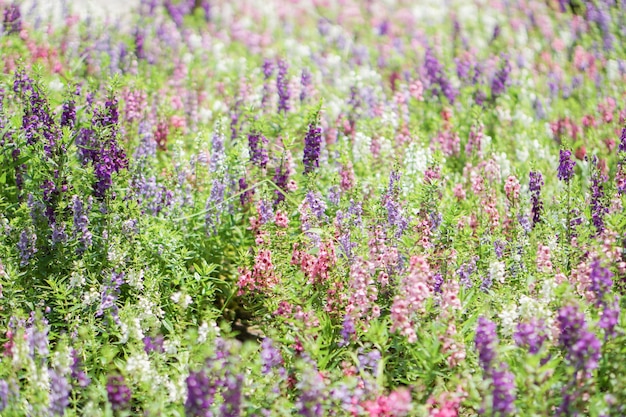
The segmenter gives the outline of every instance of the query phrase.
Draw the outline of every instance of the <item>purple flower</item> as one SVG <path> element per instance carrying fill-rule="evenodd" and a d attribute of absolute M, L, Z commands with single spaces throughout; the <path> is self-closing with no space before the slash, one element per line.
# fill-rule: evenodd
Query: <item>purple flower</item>
<path fill-rule="evenodd" d="M 513 337 L 516 344 L 521 347 L 527 347 L 530 354 L 535 354 L 539 352 L 543 344 L 547 338 L 546 329 L 544 321 L 533 318 L 530 321 L 518 323 L 516 332 L 514 333 Z"/>
<path fill-rule="evenodd" d="M 306 100 L 308 93 L 309 86 L 311 85 L 312 79 L 311 73 L 307 68 L 303 68 L 301 75 L 301 79 L 300 82 L 302 87 L 300 95 L 300 101 L 303 102 Z"/>
<path fill-rule="evenodd" d="M 4 11 L 4 18 L 3 23 L 4 31 L 8 34 L 19 33 L 22 29 L 22 22 L 20 8 L 17 3 L 11 3 Z"/>
<path fill-rule="evenodd" d="M 288 65 L 286 61 L 279 59 L 278 62 L 278 71 L 276 83 L 277 90 L 279 99 L 278 108 L 278 113 L 283 112 L 284 115 L 290 110 L 289 103 L 290 96 L 289 81 L 287 78 Z"/>
<path fill-rule="evenodd" d="M 621 310 L 619 306 L 619 299 L 616 295 L 612 303 L 606 303 L 603 307 L 598 325 L 601 328 L 605 330 L 605 339 L 612 336 L 616 334 L 615 328 L 619 322 L 619 318 Z"/>
<path fill-rule="evenodd" d="M 498 343 L 498 340 L 496 332 L 496 324 L 487 319 L 482 315 L 478 320 L 475 338 L 475 346 L 479 355 L 479 362 L 484 372 L 488 373 L 495 358 L 496 354 L 495 350 Z"/>
<path fill-rule="evenodd" d="M 162 353 L 164 350 L 163 348 L 164 338 L 161 334 L 155 337 L 145 336 L 142 340 L 144 344 L 144 351 L 148 354 L 152 352 Z"/>
<path fill-rule="evenodd" d="M 322 220 L 326 217 L 325 212 L 326 208 L 326 204 L 322 197 L 320 193 L 318 192 L 309 191 L 307 194 L 305 199 L 311 211 L 318 219 Z"/>
<path fill-rule="evenodd" d="M 604 200 L 605 199 L 604 184 L 607 180 L 606 176 L 601 173 L 598 167 L 598 161 L 595 155 L 592 159 L 591 188 L 591 195 L 590 202 L 592 218 L 592 222 L 594 225 L 598 234 L 602 233 L 604 230 L 604 217 L 609 211 Z"/>
<path fill-rule="evenodd" d="M 234 376 L 228 371 L 222 383 L 224 390 L 222 396 L 224 401 L 220 407 L 220 413 L 221 417 L 238 417 L 241 413 L 241 406 L 243 382 L 244 378 L 241 374 Z"/>
<path fill-rule="evenodd" d="M 568 351 L 566 357 L 570 364 L 574 366 L 576 370 L 583 370 L 589 373 L 597 367 L 600 354 L 601 343 L 592 332 L 588 331 L 584 313 L 579 311 L 578 307 L 574 305 L 562 307 L 558 314 L 557 319 L 561 333 L 559 339 L 560 345 Z"/>
<path fill-rule="evenodd" d="M 216 385 L 212 382 L 204 371 L 199 371 L 197 372 L 191 372 L 186 380 L 187 390 L 187 398 L 185 404 L 186 415 L 192 417 L 213 417 L 210 408 L 213 403 L 216 390 Z"/>
<path fill-rule="evenodd" d="M 74 224 L 73 231 L 73 237 L 78 239 L 80 246 L 76 249 L 79 254 L 83 252 L 92 245 L 92 233 L 88 230 L 89 220 L 87 213 L 91 208 L 91 201 L 89 201 L 88 208 L 85 209 L 82 201 L 79 197 L 75 195 L 72 200 L 72 207 Z"/>
<path fill-rule="evenodd" d="M 279 349 L 274 346 L 273 341 L 269 338 L 265 338 L 261 345 L 261 356 L 263 368 L 262 371 L 263 374 L 269 374 L 272 368 L 280 367 L 280 374 L 284 373 L 284 369 L 281 365 L 283 364 L 283 358 Z"/>
<path fill-rule="evenodd" d="M 620 142 L 618 148 L 618 152 L 622 152 L 626 153 L 626 127 L 624 127 L 621 132 L 620 138 Z"/>
<path fill-rule="evenodd" d="M 316 370 L 310 369 L 302 375 L 302 378 L 297 385 L 297 387 L 300 391 L 300 395 L 297 400 L 296 405 L 299 414 L 306 417 L 321 417 L 323 414 L 322 400 L 324 399 L 324 393 L 325 385 L 322 377 Z"/>
<path fill-rule="evenodd" d="M 571 158 L 571 151 L 560 149 L 560 156 L 559 165 L 557 171 L 558 178 L 563 181 L 568 182 L 574 176 L 574 172 L 575 162 Z"/>
<path fill-rule="evenodd" d="M 611 288 L 613 284 L 613 279 L 612 281 L 613 273 L 607 268 L 603 267 L 598 259 L 596 259 L 590 264 L 591 269 L 590 278 L 591 282 L 590 289 L 595 295 L 595 304 L 598 306 L 604 303 L 604 296 Z"/>
<path fill-rule="evenodd" d="M 101 294 L 101 302 L 95 317 L 99 317 L 103 316 L 106 310 L 110 310 L 112 315 L 117 322 L 118 318 L 117 315 L 118 309 L 116 302 L 120 294 L 120 288 L 124 282 L 125 273 L 123 272 L 118 273 L 112 272 L 108 283 L 103 286 L 103 290 Z"/>
<path fill-rule="evenodd" d="M 309 124 L 308 130 L 304 140 L 304 151 L 303 156 L 304 174 L 309 174 L 319 167 L 319 159 L 320 155 L 322 138 L 321 137 L 321 128 L 318 121 L 319 115 L 318 113 L 315 117 L 315 121 Z"/>
<path fill-rule="evenodd" d="M 278 188 L 275 192 L 276 196 L 274 202 L 275 207 L 281 202 L 285 200 L 285 194 L 287 191 L 288 180 L 289 180 L 288 168 L 283 166 L 285 164 L 281 162 L 281 165 L 275 168 L 275 174 L 273 178 L 273 181 Z"/>
<path fill-rule="evenodd" d="M 253 132 L 248 135 L 248 140 L 250 157 L 250 161 L 261 168 L 265 168 L 269 160 L 267 148 L 268 142 L 267 138 L 263 135 L 257 132 Z"/>
<path fill-rule="evenodd" d="M 131 398 L 131 392 L 129 387 L 125 383 L 123 376 L 119 375 L 109 377 L 106 387 L 108 400 L 113 410 L 121 410 L 126 409 L 129 405 Z"/>
<path fill-rule="evenodd" d="M 0 412 L 4 410 L 8 405 L 10 392 L 9 391 L 9 386 L 6 380 L 2 379 L 0 379 Z"/>
<path fill-rule="evenodd" d="M 66 377 L 60 374 L 56 371 L 50 368 L 48 371 L 50 379 L 50 393 L 49 398 L 50 404 L 49 409 L 51 414 L 56 415 L 63 416 L 65 411 L 69 404 L 69 396 L 71 389 L 71 387 Z"/>
<path fill-rule="evenodd" d="M 226 188 L 225 182 L 216 178 L 213 182 L 209 198 L 207 199 L 206 206 L 205 222 L 207 233 L 211 230 L 216 236 L 218 232 L 217 227 L 219 225 L 221 216 L 223 209 L 224 195 Z"/>
<path fill-rule="evenodd" d="M 82 368 L 82 363 L 79 356 L 77 351 L 74 349 L 72 349 L 71 379 L 77 383 L 79 387 L 85 388 L 90 384 L 91 380 L 87 375 Z"/>
<path fill-rule="evenodd" d="M 505 91 L 508 80 L 509 75 L 511 71 L 511 66 L 509 60 L 505 58 L 504 63 L 500 69 L 495 74 L 491 84 L 492 98 L 494 99 L 501 95 Z"/>
<path fill-rule="evenodd" d="M 531 196 L 531 202 L 532 206 L 531 210 L 532 216 L 532 222 L 533 226 L 541 221 L 541 215 L 543 211 L 543 204 L 540 198 L 541 188 L 544 184 L 542 174 L 537 171 L 531 171 L 529 175 L 530 178 L 529 183 L 529 189 Z"/>
<path fill-rule="evenodd" d="M 341 332 L 342 340 L 337 344 L 342 347 L 347 346 L 350 342 L 353 335 L 356 334 L 356 330 L 354 322 L 350 315 L 346 314 L 344 318 L 343 325 Z"/>
<path fill-rule="evenodd" d="M 493 369 L 492 373 L 493 383 L 493 406 L 492 411 L 494 416 L 501 416 L 512 415 L 515 411 L 514 400 L 515 402 L 515 391 L 516 387 L 514 374 L 510 372 L 506 363 L 501 363 L 498 368 Z"/>
<path fill-rule="evenodd" d="M 22 231 L 17 246 L 20 253 L 21 262 L 20 263 L 21 266 L 25 266 L 29 263 L 31 259 L 38 250 L 36 246 L 37 236 L 33 231 L 32 233 L 29 229 L 25 229 L 27 230 Z"/>
<path fill-rule="evenodd" d="M 446 76 L 443 67 L 433 53 L 432 49 L 430 47 L 426 49 L 424 61 L 424 69 L 426 73 L 426 78 L 429 80 L 433 95 L 438 96 L 442 94 L 447 98 L 450 103 L 453 103 L 458 93 L 458 92 L 452 85 Z"/>

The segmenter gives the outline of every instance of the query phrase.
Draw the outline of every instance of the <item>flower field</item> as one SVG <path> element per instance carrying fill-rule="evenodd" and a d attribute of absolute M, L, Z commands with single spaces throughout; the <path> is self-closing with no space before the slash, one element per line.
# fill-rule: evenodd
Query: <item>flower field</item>
<path fill-rule="evenodd" d="M 626 303 L 626 3 L 615 0 L 378 0 L 181 0 L 142 0 L 139 7 L 116 18 L 80 17 L 67 1 L 57 18 L 14 0 L 0 0 L 0 407 L 0 416 L 371 416 L 626 416 L 626 322 L 621 312 Z"/>

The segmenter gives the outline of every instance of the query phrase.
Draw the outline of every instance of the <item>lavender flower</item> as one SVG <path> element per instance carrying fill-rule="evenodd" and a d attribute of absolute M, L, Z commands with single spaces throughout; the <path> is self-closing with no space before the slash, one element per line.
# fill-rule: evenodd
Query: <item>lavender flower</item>
<path fill-rule="evenodd" d="M 535 354 L 539 352 L 544 343 L 547 338 L 546 329 L 544 321 L 533 318 L 530 321 L 518 323 L 516 332 L 514 333 L 513 337 L 516 344 L 521 347 L 527 347 L 530 354 Z"/>
<path fill-rule="evenodd" d="M 221 417 L 238 417 L 241 413 L 241 406 L 243 382 L 243 375 L 240 374 L 236 376 L 233 375 L 228 371 L 222 383 L 225 391 L 222 394 L 224 400 L 220 408 L 220 413 Z"/>
<path fill-rule="evenodd" d="M 456 272 L 459 279 L 459 283 L 466 288 L 471 288 L 473 284 L 471 279 L 471 275 L 476 271 L 476 263 L 478 258 L 474 257 L 466 263 L 462 264 Z"/>
<path fill-rule="evenodd" d="M 567 350 L 566 359 L 578 370 L 582 370 L 589 373 L 597 367 L 600 354 L 601 343 L 592 332 L 588 331 L 584 313 L 579 311 L 578 307 L 574 305 L 562 307 L 559 312 L 557 318 L 560 330 L 559 344 Z"/>
<path fill-rule="evenodd" d="M 263 369 L 262 370 L 262 374 L 269 374 L 271 371 L 271 369 L 280 367 L 280 374 L 284 373 L 284 368 L 282 367 L 283 359 L 279 349 L 274 346 L 273 341 L 269 338 L 265 338 L 261 345 L 261 356 Z"/>
<path fill-rule="evenodd" d="M 306 196 L 305 200 L 309 207 L 312 213 L 320 220 L 322 220 L 326 218 L 325 212 L 326 208 L 326 204 L 322 197 L 320 193 L 318 192 L 309 191 Z"/>
<path fill-rule="evenodd" d="M 224 195 L 226 188 L 225 182 L 216 178 L 213 182 L 210 195 L 206 203 L 206 207 L 205 224 L 208 235 L 210 229 L 215 236 L 218 232 L 217 227 L 220 222 L 221 214 L 223 209 Z"/>
<path fill-rule="evenodd" d="M 605 339 L 612 336 L 616 334 L 615 328 L 618 324 L 621 311 L 619 304 L 619 300 L 618 296 L 615 296 L 612 303 L 606 303 L 603 307 L 598 325 L 601 328 L 605 330 Z"/>
<path fill-rule="evenodd" d="M 76 249 L 79 254 L 83 252 L 92 245 L 92 233 L 88 230 L 89 220 L 87 214 L 92 204 L 87 205 L 89 209 L 85 210 L 82 200 L 77 196 L 75 195 L 72 200 L 73 200 L 72 208 L 74 221 L 73 236 L 76 240 L 77 237 L 80 244 L 80 246 Z"/>
<path fill-rule="evenodd" d="M 72 349 L 71 379 L 78 384 L 78 386 L 83 388 L 88 386 L 90 384 L 91 380 L 82 368 L 82 363 L 79 356 L 77 351 L 74 349 Z"/>
<path fill-rule="evenodd" d="M 505 363 L 501 363 L 500 366 L 492 371 L 493 385 L 493 403 L 492 412 L 494 416 L 503 416 L 512 415 L 515 411 L 514 400 L 515 402 L 515 377 L 508 369 L 508 365 Z"/>
<path fill-rule="evenodd" d="M 103 286 L 103 290 L 101 294 L 101 302 L 97 312 L 96 313 L 96 317 L 101 317 L 106 310 L 110 310 L 112 315 L 116 321 L 119 320 L 117 316 L 118 309 L 116 302 L 120 294 L 120 288 L 124 281 L 125 272 L 118 273 L 112 272 L 108 283 Z"/>
<path fill-rule="evenodd" d="M 309 370 L 301 376 L 302 378 L 297 385 L 297 387 L 300 391 L 300 395 L 297 400 L 296 405 L 299 414 L 305 417 L 322 417 L 323 413 L 322 401 L 324 397 L 325 384 L 320 374 L 314 370 Z"/>
<path fill-rule="evenodd" d="M 303 102 L 306 100 L 308 93 L 309 86 L 311 85 L 312 80 L 311 76 L 311 72 L 308 69 L 304 68 L 301 74 L 301 78 L 300 82 L 302 87 L 300 95 L 300 101 Z"/>
<path fill-rule="evenodd" d="M 212 382 L 204 371 L 199 371 L 197 372 L 191 372 L 186 380 L 187 390 L 187 398 L 185 404 L 186 415 L 192 417 L 212 417 L 213 414 L 211 413 L 210 408 L 213 403 L 216 390 L 216 385 Z"/>
<path fill-rule="evenodd" d="M 131 398 L 131 392 L 129 387 L 125 383 L 123 376 L 119 375 L 109 377 L 106 388 L 108 400 L 113 410 L 121 410 L 126 409 L 129 405 Z"/>
<path fill-rule="evenodd" d="M 559 179 L 568 183 L 574 175 L 574 171 L 575 163 L 571 158 L 571 151 L 560 149 L 560 156 L 559 165 L 557 170 L 557 174 Z"/>
<path fill-rule="evenodd" d="M 438 96 L 442 94 L 447 98 L 450 103 L 453 103 L 458 93 L 458 92 L 452 85 L 446 76 L 443 67 L 433 53 L 432 48 L 427 48 L 426 51 L 424 61 L 424 69 L 426 73 L 426 76 L 430 83 L 434 95 Z"/>
<path fill-rule="evenodd" d="M 276 83 L 277 90 L 279 99 L 278 108 L 278 113 L 283 112 L 284 115 L 290 110 L 289 102 L 290 96 L 289 81 L 287 78 L 288 65 L 286 61 L 279 59 L 278 62 L 278 71 Z"/>
<path fill-rule="evenodd" d="M 304 141 L 305 142 L 304 147 L 303 161 L 304 167 L 304 174 L 308 174 L 312 172 L 317 168 L 319 168 L 319 160 L 321 148 L 321 128 L 319 125 L 319 114 L 316 114 L 315 121 L 310 123 Z"/>
<path fill-rule="evenodd" d="M 32 232 L 28 229 L 21 232 L 19 241 L 17 245 L 20 255 L 21 260 L 20 265 L 25 266 L 29 263 L 31 259 L 38 250 L 36 246 L 37 236 L 34 232 Z"/>
<path fill-rule="evenodd" d="M 56 415 L 63 416 L 65 411 L 69 404 L 69 396 L 71 389 L 71 387 L 66 377 L 51 368 L 48 371 L 50 379 L 50 394 L 49 398 L 50 404 L 49 409 L 51 414 Z"/>
<path fill-rule="evenodd" d="M 2 379 L 0 379 L 0 412 L 4 410 L 8 405 L 9 401 L 9 386 L 6 380 Z"/>
<path fill-rule="evenodd" d="M 529 185 L 529 189 L 531 196 L 531 202 L 532 206 L 531 210 L 532 216 L 532 222 L 533 226 L 541 221 L 541 215 L 543 211 L 543 204 L 540 198 L 541 188 L 544 184 L 542 176 L 540 172 L 536 171 L 531 171 L 529 176 L 530 178 Z"/>
<path fill-rule="evenodd" d="M 352 318 L 348 313 L 344 317 L 343 325 L 341 333 L 342 340 L 337 344 L 342 347 L 347 346 L 350 342 L 353 335 L 356 334 L 356 330 L 354 322 Z"/>
<path fill-rule="evenodd" d="M 612 278 L 614 274 L 607 268 L 603 267 L 598 259 L 596 259 L 590 265 L 591 269 L 590 278 L 591 282 L 590 289 L 595 295 L 595 304 L 598 306 L 604 303 L 604 296 L 611 288 L 613 284 Z"/>
<path fill-rule="evenodd" d="M 496 354 L 495 350 L 498 343 L 498 340 L 496 332 L 496 324 L 487 319 L 482 315 L 478 320 L 475 338 L 475 346 L 479 355 L 479 362 L 484 372 L 489 373 L 492 364 L 495 358 Z"/>

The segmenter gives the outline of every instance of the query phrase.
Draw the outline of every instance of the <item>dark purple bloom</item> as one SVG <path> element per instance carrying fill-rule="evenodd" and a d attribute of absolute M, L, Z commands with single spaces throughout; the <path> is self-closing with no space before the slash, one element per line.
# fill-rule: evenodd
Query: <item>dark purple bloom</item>
<path fill-rule="evenodd" d="M 287 77 L 288 65 L 286 61 L 279 59 L 278 62 L 278 71 L 276 83 L 277 90 L 279 99 L 278 108 L 278 113 L 282 112 L 284 114 L 288 112 L 290 108 L 289 104 L 290 94 L 289 81 Z"/>
<path fill-rule="evenodd" d="M 444 70 L 444 68 L 435 56 L 431 48 L 429 46 L 426 50 L 424 61 L 424 68 L 426 76 L 430 83 L 430 87 L 433 93 L 433 95 L 438 96 L 442 94 L 447 98 L 450 103 L 453 103 L 458 93 L 458 92 L 452 85 L 446 76 Z"/>
<path fill-rule="evenodd" d="M 212 382 L 204 371 L 199 371 L 197 372 L 191 372 L 186 380 L 187 390 L 187 398 L 185 404 L 186 415 L 192 417 L 212 417 L 213 414 L 211 413 L 210 408 L 213 403 L 216 390 L 216 385 Z"/>
<path fill-rule="evenodd" d="M 574 172 L 575 162 L 571 158 L 571 151 L 560 149 L 560 156 L 559 165 L 557 171 L 558 178 L 563 181 L 568 182 L 574 176 Z"/>
<path fill-rule="evenodd" d="M 113 410 L 122 410 L 128 408 L 131 398 L 131 392 L 129 387 L 125 383 L 123 376 L 118 375 L 109 377 L 106 388 L 108 400 Z"/>
<path fill-rule="evenodd" d="M 584 313 L 580 311 L 576 305 L 564 306 L 559 312 L 557 319 L 561 333 L 559 339 L 560 345 L 567 350 L 566 357 L 570 364 L 574 366 L 576 370 L 583 370 L 589 373 L 597 367 L 600 354 L 601 343 L 592 332 L 588 331 Z"/>
<path fill-rule="evenodd" d="M 269 160 L 267 148 L 268 142 L 267 138 L 263 135 L 257 132 L 253 132 L 248 135 L 248 140 L 250 157 L 250 161 L 261 168 L 265 168 Z"/>
<path fill-rule="evenodd" d="M 22 29 L 22 22 L 20 9 L 19 4 L 14 2 L 9 5 L 4 11 L 4 18 L 3 23 L 4 31 L 8 34 L 19 33 Z"/>
<path fill-rule="evenodd" d="M 52 415 L 56 415 L 63 416 L 65 411 L 69 404 L 69 396 L 71 389 L 71 387 L 66 377 L 51 368 L 48 371 L 50 379 L 50 392 L 49 399 L 50 403 L 49 410 Z"/>
<path fill-rule="evenodd" d="M 66 126 L 72 129 L 74 128 L 76 120 L 76 108 L 74 100 L 68 100 L 63 103 L 62 113 L 61 118 L 61 122 L 60 124 L 62 128 Z"/>
<path fill-rule="evenodd" d="M 441 288 L 444 282 L 444 279 L 442 273 L 438 273 L 433 277 L 434 283 L 433 289 L 434 293 L 439 294 L 441 293 Z"/>
<path fill-rule="evenodd" d="M 457 271 L 457 274 L 459 278 L 459 283 L 466 288 L 471 288 L 473 284 L 471 279 L 471 275 L 476 271 L 476 263 L 478 259 L 474 257 L 469 261 L 461 265 Z"/>
<path fill-rule="evenodd" d="M 316 117 L 316 121 L 309 124 L 308 130 L 304 140 L 304 152 L 303 156 L 304 172 L 305 174 L 309 174 L 319 167 L 319 159 L 320 155 L 322 138 L 321 135 L 322 131 L 317 121 L 317 115 Z"/>
<path fill-rule="evenodd" d="M 618 148 L 618 152 L 625 152 L 626 154 L 626 127 L 624 127 L 621 132 L 619 145 Z"/>
<path fill-rule="evenodd" d="M 607 180 L 606 176 L 601 173 L 598 164 L 597 158 L 595 156 L 592 158 L 591 187 L 591 196 L 590 201 L 592 220 L 598 234 L 602 233 L 604 230 L 604 217 L 609 211 L 605 201 L 604 184 Z"/>
<path fill-rule="evenodd" d="M 504 63 L 501 68 L 497 71 L 492 80 L 491 86 L 492 98 L 494 99 L 501 95 L 505 91 L 508 80 L 509 75 L 511 71 L 511 66 L 509 60 L 505 58 Z"/>
<path fill-rule="evenodd" d="M 475 346 L 478 352 L 479 358 L 479 362 L 484 372 L 488 373 L 495 358 L 496 354 L 495 350 L 498 343 L 498 340 L 496 332 L 496 324 L 487 319 L 482 315 L 478 320 L 475 338 Z"/>
<path fill-rule="evenodd" d="M 546 329 L 544 321 L 533 318 L 528 321 L 518 323 L 516 332 L 514 333 L 513 337 L 516 344 L 521 347 L 527 347 L 530 354 L 535 354 L 539 352 L 543 344 L 547 338 Z"/>
<path fill-rule="evenodd" d="M 273 181 L 278 188 L 279 189 L 275 190 L 276 197 L 274 201 L 274 206 L 276 206 L 281 202 L 285 200 L 285 194 L 287 191 L 288 180 L 289 180 L 288 168 L 284 166 L 283 167 L 284 163 L 281 163 L 281 165 L 275 168 L 275 174 L 273 178 Z"/>
<path fill-rule="evenodd" d="M 531 171 L 529 175 L 530 178 L 529 183 L 529 189 L 531 196 L 531 204 L 532 222 L 533 226 L 541 221 L 541 215 L 543 211 L 543 204 L 540 198 L 541 189 L 544 183 L 543 178 L 541 173 L 537 171 Z"/>

